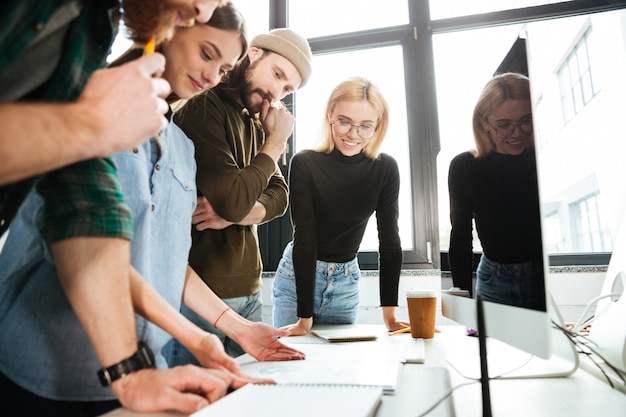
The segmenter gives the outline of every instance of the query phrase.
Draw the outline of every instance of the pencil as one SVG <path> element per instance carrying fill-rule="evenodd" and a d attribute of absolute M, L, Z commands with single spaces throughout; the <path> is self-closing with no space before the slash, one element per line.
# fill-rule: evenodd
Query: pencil
<path fill-rule="evenodd" d="M 151 37 L 149 41 L 146 44 L 144 50 L 144 55 L 149 55 L 154 53 L 155 49 L 155 38 L 153 37 Z"/>
<path fill-rule="evenodd" d="M 410 332 L 411 330 L 411 328 L 409 327 L 405 327 L 407 328 L 404 328 L 394 331 L 389 334 L 394 335 Z"/>
<path fill-rule="evenodd" d="M 150 55 L 154 53 L 156 44 L 155 43 L 155 38 L 153 35 L 145 45 L 143 55 Z M 160 146 L 160 132 L 157 132 L 154 137 L 156 141 L 158 146 Z"/>

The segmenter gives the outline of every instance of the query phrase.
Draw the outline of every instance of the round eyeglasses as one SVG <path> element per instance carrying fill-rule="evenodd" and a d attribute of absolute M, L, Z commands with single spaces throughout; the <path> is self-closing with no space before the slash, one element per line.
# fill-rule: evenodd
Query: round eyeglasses
<path fill-rule="evenodd" d="M 505 122 L 500 122 L 494 125 L 490 122 L 488 122 L 492 127 L 495 131 L 497 136 L 502 139 L 507 138 L 513 135 L 516 127 L 520 128 L 520 132 L 524 134 L 528 134 L 532 133 L 533 129 L 533 123 L 532 118 L 527 118 L 517 123 Z"/>
<path fill-rule="evenodd" d="M 357 134 L 363 139 L 369 139 L 373 137 L 378 127 L 368 124 L 354 125 L 346 120 L 335 120 L 330 123 L 332 124 L 335 134 L 346 135 L 353 129 L 351 128 L 356 128 Z"/>

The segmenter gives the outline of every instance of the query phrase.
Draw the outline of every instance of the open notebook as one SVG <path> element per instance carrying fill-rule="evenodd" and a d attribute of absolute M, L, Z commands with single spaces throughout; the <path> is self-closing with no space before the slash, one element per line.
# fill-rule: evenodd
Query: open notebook
<path fill-rule="evenodd" d="M 297 348 L 306 354 L 306 360 L 288 361 L 274 361 L 262 362 L 254 361 L 241 365 L 241 373 L 260 378 L 268 378 L 280 383 L 333 385 L 349 385 L 372 386 L 380 387 L 385 394 L 392 394 L 396 389 L 403 363 L 405 353 L 403 344 L 389 345 L 374 343 L 365 343 L 331 344 L 321 343 L 319 344 L 298 344 Z"/>
<path fill-rule="evenodd" d="M 381 387 L 348 385 L 287 384 L 267 385 L 258 385 L 248 384 L 193 414 L 189 417 L 260 416 L 283 417 L 317 417 L 328 415 L 328 411 L 332 409 L 332 415 L 344 417 L 373 417 L 381 401 L 382 393 Z"/>

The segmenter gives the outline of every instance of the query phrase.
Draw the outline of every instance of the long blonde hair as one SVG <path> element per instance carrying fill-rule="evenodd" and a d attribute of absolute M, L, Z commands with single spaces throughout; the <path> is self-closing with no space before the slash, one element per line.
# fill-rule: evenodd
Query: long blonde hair
<path fill-rule="evenodd" d="M 335 146 L 333 138 L 333 133 L 330 119 L 335 108 L 339 102 L 353 101 L 366 101 L 372 105 L 378 114 L 377 128 L 375 133 L 363 150 L 363 153 L 369 158 L 373 160 L 378 158 L 380 149 L 388 127 L 389 115 L 389 108 L 387 103 L 379 89 L 373 82 L 361 77 L 353 77 L 344 81 L 334 88 L 330 96 L 327 105 L 325 120 L 322 131 L 322 144 L 314 150 L 324 153 L 328 153 L 332 152 Z"/>
<path fill-rule="evenodd" d="M 498 108 L 505 100 L 531 100 L 529 79 L 522 74 L 509 72 L 500 74 L 493 77 L 485 86 L 474 109 L 472 121 L 474 137 L 476 148 L 475 156 L 479 157 L 483 157 L 495 151 L 496 145 L 488 132 L 486 132 L 483 126 L 483 122 L 487 122 L 487 118 L 491 112 Z"/>

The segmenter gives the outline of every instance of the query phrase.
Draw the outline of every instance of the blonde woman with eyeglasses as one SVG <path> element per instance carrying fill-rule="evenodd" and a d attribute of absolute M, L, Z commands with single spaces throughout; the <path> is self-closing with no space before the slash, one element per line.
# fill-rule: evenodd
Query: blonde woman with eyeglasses
<path fill-rule="evenodd" d="M 342 323 L 355 323 L 358 315 L 359 303 L 358 285 L 360 277 L 357 255 L 368 221 L 372 214 L 376 213 L 379 241 L 381 303 L 385 325 L 391 331 L 407 327 L 409 322 L 397 320 L 395 313 L 398 299 L 398 286 L 402 260 L 402 252 L 398 229 L 398 200 L 400 179 L 397 163 L 392 157 L 379 151 L 387 130 L 389 114 L 388 105 L 377 86 L 364 78 L 351 78 L 339 84 L 332 92 L 327 105 L 323 143 L 318 149 L 301 151 L 292 158 L 289 175 L 291 220 L 293 225 L 293 241 L 288 244 L 278 265 L 273 286 L 273 314 L 274 326 L 289 330 L 291 335 L 301 335 L 309 332 L 313 324 Z"/>
<path fill-rule="evenodd" d="M 484 300 L 545 311 L 545 300 L 537 177 L 529 80 L 526 76 L 514 73 L 505 73 L 492 78 L 484 88 L 473 112 L 473 129 L 476 149 L 457 155 L 450 164 L 448 181 L 449 189 L 451 230 L 449 252 L 449 260 L 454 286 L 469 290 L 472 295 L 480 294 Z M 474 221 L 482 249 L 482 254 L 476 272 L 476 288 L 472 284 L 473 258 L 472 235 Z"/>

